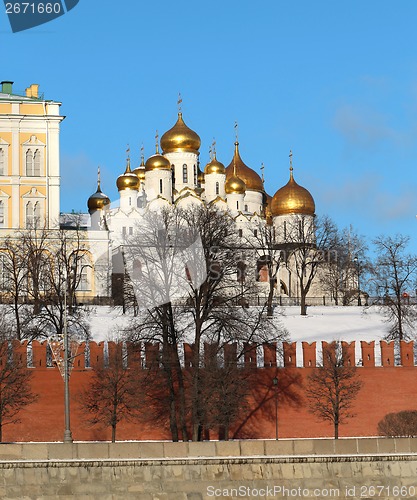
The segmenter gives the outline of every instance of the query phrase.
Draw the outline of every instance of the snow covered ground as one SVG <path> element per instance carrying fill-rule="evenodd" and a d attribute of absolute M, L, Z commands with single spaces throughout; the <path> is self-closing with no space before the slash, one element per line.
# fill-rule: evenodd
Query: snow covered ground
<path fill-rule="evenodd" d="M 308 341 L 308 342 L 325 340 L 366 341 L 382 339 L 386 334 L 388 326 L 380 312 L 374 307 L 367 308 L 363 307 L 323 306 L 309 306 L 307 316 L 300 316 L 300 308 L 296 306 L 289 306 L 275 309 L 275 315 L 289 332 L 291 341 Z M 121 310 L 103 306 L 93 308 L 91 319 L 91 330 L 93 339 L 97 341 L 117 339 L 119 331 L 129 326 L 132 320 L 130 314 L 122 315 Z"/>

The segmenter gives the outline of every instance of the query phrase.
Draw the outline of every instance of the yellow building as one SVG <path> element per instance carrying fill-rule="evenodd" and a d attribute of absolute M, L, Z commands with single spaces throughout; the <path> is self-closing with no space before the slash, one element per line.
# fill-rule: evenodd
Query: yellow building
<path fill-rule="evenodd" d="M 41 95 L 37 84 L 32 84 L 23 92 L 13 91 L 13 82 L 3 81 L 0 88 L 0 230 L 16 230 L 32 227 L 38 223 L 51 229 L 59 228 L 60 198 L 60 181 L 59 138 L 60 124 L 64 117 L 60 115 L 60 102 L 47 100 Z"/>

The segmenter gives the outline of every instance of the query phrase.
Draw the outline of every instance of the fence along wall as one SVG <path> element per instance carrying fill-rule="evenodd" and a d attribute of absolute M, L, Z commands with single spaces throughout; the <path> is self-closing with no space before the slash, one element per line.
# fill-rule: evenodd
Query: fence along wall
<path fill-rule="evenodd" d="M 236 362 L 246 367 L 257 368 L 286 367 L 290 368 L 297 367 L 312 368 L 320 366 L 322 352 L 330 343 L 324 341 L 310 343 L 306 342 L 280 343 L 265 344 L 261 346 L 245 345 L 244 357 Z M 345 342 L 341 342 L 346 353 L 348 365 L 360 367 L 413 367 L 417 366 L 414 341 L 402 341 L 396 342 L 376 341 Z M 79 344 L 74 360 L 73 370 L 83 371 L 87 369 L 107 366 L 109 357 L 113 356 L 117 348 L 117 344 L 113 342 L 90 342 Z M 47 342 L 34 341 L 30 343 L 14 341 L 13 346 L 23 364 L 32 369 L 49 369 L 57 367 Z M 123 345 L 123 350 L 126 366 L 130 368 L 145 369 L 151 366 L 157 361 L 161 346 L 156 343 L 143 343 L 138 350 L 128 343 Z M 204 349 L 204 359 L 216 356 L 220 359 L 231 360 L 235 359 L 239 347 L 235 344 L 226 345 L 217 352 L 216 346 L 205 344 Z M 184 368 L 192 368 L 193 350 L 193 345 L 185 343 L 182 348 L 181 358 Z"/>

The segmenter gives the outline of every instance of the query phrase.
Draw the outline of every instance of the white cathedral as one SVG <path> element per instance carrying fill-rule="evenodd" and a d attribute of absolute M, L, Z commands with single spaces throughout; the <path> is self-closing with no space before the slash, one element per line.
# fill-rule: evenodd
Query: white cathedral
<path fill-rule="evenodd" d="M 119 203 L 111 204 L 110 200 L 102 191 L 99 176 L 97 190 L 88 200 L 88 208 L 91 218 L 91 231 L 95 233 L 105 232 L 110 235 L 109 240 L 113 276 L 121 275 L 123 271 L 121 252 L 128 238 L 134 234 L 135 228 L 146 211 L 157 211 L 168 206 L 185 207 L 201 204 L 210 204 L 229 214 L 241 236 L 249 236 L 261 224 L 274 224 L 277 243 L 284 243 L 287 226 L 293 218 L 302 216 L 304 220 L 312 224 L 315 216 L 315 203 L 309 191 L 296 183 L 293 175 L 292 152 L 290 156 L 290 174 L 288 183 L 277 191 L 272 198 L 266 193 L 263 179 L 242 161 L 239 150 L 239 144 L 236 138 L 233 158 L 227 167 L 217 159 L 214 144 L 211 149 L 211 159 L 202 172 L 199 167 L 200 136 L 186 125 L 180 110 L 176 124 L 161 136 L 160 143 L 156 136 L 156 152 L 145 161 L 143 154 L 141 165 L 132 171 L 129 156 L 125 171 L 116 181 L 120 197 Z M 283 262 L 276 278 L 276 296 L 298 297 L 298 286 L 297 275 L 288 263 Z M 259 283 L 259 292 L 265 294 L 267 290 L 268 275 L 265 263 L 254 260 L 253 273 Z M 311 293 L 322 293 L 314 286 Z"/>

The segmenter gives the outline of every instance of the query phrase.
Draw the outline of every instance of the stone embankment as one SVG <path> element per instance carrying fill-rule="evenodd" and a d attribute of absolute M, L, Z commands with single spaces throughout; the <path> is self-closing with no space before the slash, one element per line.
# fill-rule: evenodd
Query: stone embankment
<path fill-rule="evenodd" d="M 0 444 L 0 497 L 22 499 L 86 499 L 200 500 L 214 498 L 236 498 L 299 499 L 310 498 L 323 499 L 374 498 L 397 499 L 417 497 L 417 439 L 370 438 L 366 439 L 269 440 L 189 443 L 154 442 L 86 443 L 63 444 L 55 443 Z"/>

